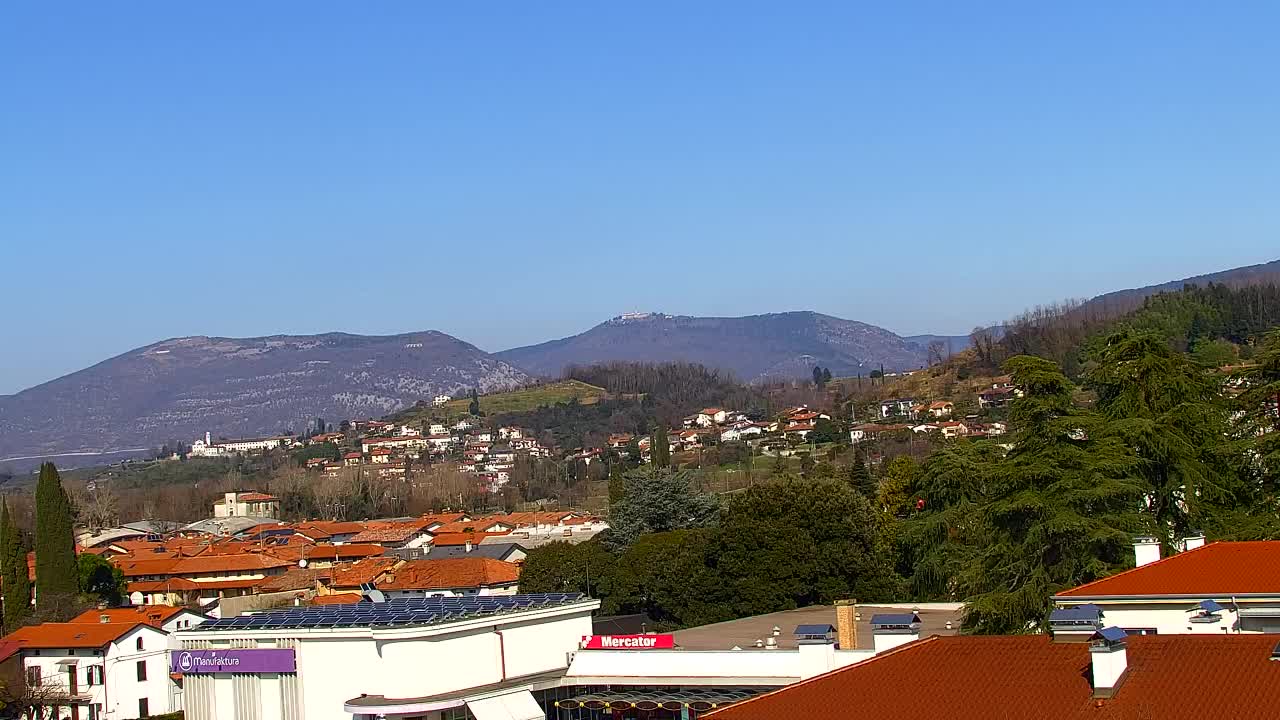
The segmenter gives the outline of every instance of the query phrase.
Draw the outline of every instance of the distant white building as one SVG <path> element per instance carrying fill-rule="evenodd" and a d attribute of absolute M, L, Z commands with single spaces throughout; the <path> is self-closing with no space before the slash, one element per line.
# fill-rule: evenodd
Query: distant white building
<path fill-rule="evenodd" d="M 207 432 L 202 440 L 196 440 L 193 444 L 189 455 L 196 457 L 213 457 L 236 453 L 249 453 L 262 452 L 278 448 L 294 442 L 293 438 L 285 436 L 246 439 L 214 443 L 211 439 L 211 434 Z"/>
<path fill-rule="evenodd" d="M 444 405 L 453 400 L 452 396 L 445 394 L 434 396 L 433 401 L 433 406 L 439 407 Z"/>

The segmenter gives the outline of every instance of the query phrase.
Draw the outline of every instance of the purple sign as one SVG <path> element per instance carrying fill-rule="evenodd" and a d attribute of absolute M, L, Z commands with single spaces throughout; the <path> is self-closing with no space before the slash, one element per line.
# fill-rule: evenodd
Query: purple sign
<path fill-rule="evenodd" d="M 170 650 L 171 672 L 186 674 L 225 673 L 291 673 L 296 671 L 295 653 L 294 649 L 228 649 L 224 650 Z"/>

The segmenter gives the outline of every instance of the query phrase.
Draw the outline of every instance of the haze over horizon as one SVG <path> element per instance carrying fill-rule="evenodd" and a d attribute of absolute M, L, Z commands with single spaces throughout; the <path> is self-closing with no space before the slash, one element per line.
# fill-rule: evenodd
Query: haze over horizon
<path fill-rule="evenodd" d="M 21 112 L 0 113 L 0 216 L 10 304 L 0 362 L 0 394 L 9 394 L 168 337 L 344 333 L 389 334 L 434 328 L 491 352 L 571 335 L 628 310 L 725 317 L 805 309 L 877 325 L 901 334 L 959 334 L 1033 306 L 1274 260 L 1279 245 L 1280 99 L 1269 90 L 1280 53 L 1271 36 L 1280 8 L 1266 2 L 1223 9 L 1085 3 L 1057 9 L 1008 3 L 979 10 L 939 2 L 864 8 L 833 2 L 794 7 L 661 3 L 637 7 L 440 7 L 396 2 L 371 9 L 298 3 L 205 7 L 143 2 L 122 6 L 14 5 L 0 27 L 0 93 Z"/>

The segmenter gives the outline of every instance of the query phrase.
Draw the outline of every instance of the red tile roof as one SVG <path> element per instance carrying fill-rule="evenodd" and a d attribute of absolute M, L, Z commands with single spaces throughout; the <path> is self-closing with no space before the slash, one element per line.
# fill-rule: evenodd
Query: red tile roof
<path fill-rule="evenodd" d="M 410 561 L 383 576 L 375 585 L 381 590 L 439 590 L 455 588 L 477 588 L 487 586 L 512 584 L 518 580 L 520 569 L 518 565 L 490 558 L 457 558 L 453 559 Z"/>
<path fill-rule="evenodd" d="M 144 623 L 159 628 L 165 622 L 187 609 L 164 605 L 144 605 L 138 606 L 88 610 L 69 621 L 73 623 L 102 623 L 102 617 L 107 617 L 109 623 L 122 623 L 133 624 Z"/>
<path fill-rule="evenodd" d="M 1224 597 L 1254 594 L 1280 595 L 1280 541 L 1252 541 L 1248 542 L 1216 542 L 1059 593 L 1058 597 L 1081 598 L 1108 596 L 1146 596 L 1159 595 Z"/>
<path fill-rule="evenodd" d="M 44 623 L 40 625 L 23 627 L 4 637 L 4 641 L 17 642 L 24 648 L 100 648 L 122 637 L 139 625 L 144 625 L 143 621 L 132 623 Z"/>
<path fill-rule="evenodd" d="M 307 602 L 311 605 L 327 605 L 350 604 L 359 602 L 362 598 L 361 593 L 337 593 L 328 595 L 317 595 Z"/>
<path fill-rule="evenodd" d="M 778 718 L 804 718 L 808 720 L 844 720 L 853 716 L 899 720 L 1123 720 L 1201 720 L 1208 718 L 1259 720 L 1280 718 L 1280 662 L 1269 660 L 1277 636 L 1259 635 L 1191 635 L 1130 637 L 1127 641 L 1128 673 L 1112 698 L 1098 701 L 1091 696 L 1089 647 L 1084 643 L 1053 643 L 1048 636 L 935 636 L 886 652 L 872 659 L 729 706 L 707 716 L 708 720 L 774 720 Z"/>
<path fill-rule="evenodd" d="M 392 557 L 377 557 L 364 559 L 351 564 L 334 565 L 331 569 L 331 585 L 335 588 L 349 588 L 358 587 L 362 584 L 372 582 L 383 573 L 393 568 L 402 561 Z"/>

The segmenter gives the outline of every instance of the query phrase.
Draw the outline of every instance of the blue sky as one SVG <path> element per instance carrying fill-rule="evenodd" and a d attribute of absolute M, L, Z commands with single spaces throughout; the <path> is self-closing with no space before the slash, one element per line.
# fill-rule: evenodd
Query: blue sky
<path fill-rule="evenodd" d="M 6 4 L 0 23 L 0 230 L 7 304 L 0 392 L 12 392 L 162 338 L 194 334 L 241 336 L 338 330 L 373 334 L 440 328 L 490 351 L 566 335 L 630 309 L 724 316 L 806 308 L 870 322 L 904 333 L 958 333 L 1041 303 L 1280 258 L 1280 101 L 1277 3 L 915 3 L 753 3 L 737 2 L 564 3 L 298 2 Z"/>

